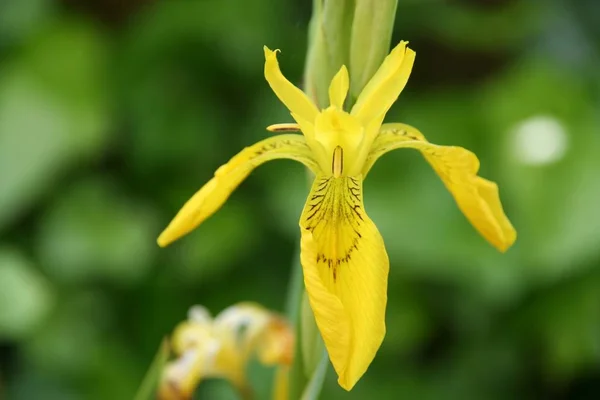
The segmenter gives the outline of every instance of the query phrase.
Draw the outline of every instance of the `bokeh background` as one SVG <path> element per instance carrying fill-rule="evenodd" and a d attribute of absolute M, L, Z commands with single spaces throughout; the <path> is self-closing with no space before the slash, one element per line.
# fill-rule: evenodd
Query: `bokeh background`
<path fill-rule="evenodd" d="M 297 223 L 307 192 L 304 169 L 298 164 L 280 160 L 257 169 L 217 214 L 189 236 L 166 249 L 158 249 L 154 239 L 187 198 L 212 176 L 213 171 L 243 147 L 267 136 L 264 126 L 291 119 L 263 79 L 263 44 L 282 49 L 281 62 L 285 74 L 300 84 L 305 55 L 311 1 L 1 0 L 0 5 L 0 399 L 131 399 L 163 338 L 185 315 L 191 304 L 203 304 L 215 313 L 233 303 L 250 299 L 282 312 L 298 235 Z M 387 336 L 371 368 L 350 394 L 336 386 L 334 373 L 329 373 L 322 399 L 600 399 L 600 3 L 595 0 L 456 0 L 400 0 L 393 43 L 406 38 L 418 55 L 411 81 L 387 119 L 415 124 L 433 143 L 465 146 L 480 155 L 482 175 L 499 183 L 505 208 L 520 234 L 517 243 L 506 255 L 499 254 L 470 227 L 435 174 L 415 151 L 397 151 L 381 159 L 365 183 L 366 208 L 383 233 L 391 261 Z M 260 372 L 258 387 L 269 387 Z"/>

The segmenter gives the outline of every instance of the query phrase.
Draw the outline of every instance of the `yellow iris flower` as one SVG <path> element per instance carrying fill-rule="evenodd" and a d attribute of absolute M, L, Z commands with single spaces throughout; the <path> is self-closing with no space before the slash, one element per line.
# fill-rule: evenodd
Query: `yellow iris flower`
<path fill-rule="evenodd" d="M 274 393 L 276 399 L 287 399 L 285 384 L 287 377 L 285 369 L 292 363 L 294 340 L 292 330 L 284 319 L 257 304 L 251 303 L 239 303 L 224 310 L 213 319 L 204 307 L 195 306 L 190 309 L 188 319 L 177 326 L 171 339 L 171 346 L 174 354 L 177 358 L 166 365 L 162 375 L 158 396 L 160 400 L 181 399 L 191 399 L 196 388 L 203 379 L 214 378 L 224 378 L 234 385 L 242 394 L 251 396 L 246 376 L 246 366 L 255 352 L 262 364 L 285 366 L 278 373 L 277 384 L 285 386 Z"/>
<path fill-rule="evenodd" d="M 384 337 L 389 262 L 382 237 L 364 209 L 362 183 L 376 160 L 393 149 L 410 148 L 419 150 L 442 180 L 463 213 L 480 234 L 501 252 L 507 250 L 516 239 L 516 232 L 503 211 L 496 184 L 478 176 L 479 161 L 473 153 L 460 147 L 431 145 L 415 127 L 399 123 L 382 124 L 384 117 L 407 83 L 416 54 L 402 41 L 391 52 L 360 94 L 349 113 L 343 109 L 349 85 L 348 71 L 344 65 L 334 77 L 329 88 L 330 106 L 321 110 L 298 88 L 286 79 L 280 70 L 275 52 L 265 47 L 265 77 L 274 92 L 289 110 L 296 123 L 271 125 L 268 130 L 283 133 L 247 147 L 216 171 L 215 176 L 188 201 L 158 239 L 159 245 L 165 246 L 192 230 L 220 208 L 235 188 L 258 166 L 267 161 L 284 158 L 296 160 L 308 167 L 316 176 L 300 219 L 301 237 L 301 258 L 305 285 L 317 324 L 342 387 L 349 391 L 364 373 L 373 359 Z M 301 131 L 303 135 L 288 132 Z"/>

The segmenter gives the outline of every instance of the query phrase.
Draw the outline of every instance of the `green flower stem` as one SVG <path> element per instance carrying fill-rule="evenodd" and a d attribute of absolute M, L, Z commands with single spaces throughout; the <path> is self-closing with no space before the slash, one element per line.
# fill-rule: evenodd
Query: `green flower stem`
<path fill-rule="evenodd" d="M 327 353 L 323 352 L 316 370 L 307 385 L 302 395 L 301 400 L 315 400 L 319 397 L 326 375 L 327 370 L 329 365 L 329 358 Z"/>
<path fill-rule="evenodd" d="M 285 309 L 287 318 L 293 326 L 297 325 L 300 311 L 302 296 L 304 289 L 303 278 L 303 274 L 300 261 L 300 245 L 298 244 L 295 254 L 293 264 L 291 270 L 290 281 L 288 287 L 286 305 Z"/>
<path fill-rule="evenodd" d="M 308 384 L 312 371 L 308 370 L 305 361 L 304 353 L 306 349 L 303 346 L 306 342 L 307 327 L 304 321 L 306 313 L 306 293 L 304 288 L 303 275 L 300 259 L 300 244 L 298 239 L 298 244 L 292 268 L 286 306 L 286 314 L 295 331 L 296 338 L 294 352 L 294 360 L 290 370 L 289 400 L 293 400 L 300 399 Z M 314 176 L 307 170 L 307 186 L 310 188 Z M 311 329 L 312 335 L 319 334 L 315 324 L 315 329 Z M 314 325 L 314 316 L 312 319 Z"/>
<path fill-rule="evenodd" d="M 304 290 L 302 301 L 300 318 L 301 324 L 300 323 L 301 331 L 300 344 L 302 351 L 303 365 L 305 374 L 307 377 L 311 377 L 315 371 L 325 350 L 325 348 L 323 340 L 316 324 L 313 312 L 310 306 L 307 293 Z"/>
<path fill-rule="evenodd" d="M 150 400 L 156 398 L 156 390 L 160 381 L 160 377 L 169 357 L 170 348 L 168 340 L 164 338 L 148 370 L 145 375 L 141 384 L 133 400 Z"/>
<path fill-rule="evenodd" d="M 294 357 L 292 365 L 290 369 L 289 386 L 289 399 L 299 399 L 303 389 L 306 385 L 308 381 L 304 373 L 303 361 L 301 355 L 300 337 L 301 337 L 299 316 L 302 298 L 304 290 L 303 275 L 300 259 L 300 247 L 298 243 L 297 249 L 292 268 L 288 293 L 286 308 L 286 314 L 290 322 L 294 328 L 296 340 L 295 339 Z"/>
<path fill-rule="evenodd" d="M 301 399 L 314 400 L 318 398 L 329 364 L 329 359 L 309 304 L 308 299 L 303 283 L 299 251 L 292 269 L 292 275 L 288 294 L 287 313 L 289 319 L 294 325 L 297 338 L 294 351 L 294 360 L 290 370 L 289 400 Z"/>

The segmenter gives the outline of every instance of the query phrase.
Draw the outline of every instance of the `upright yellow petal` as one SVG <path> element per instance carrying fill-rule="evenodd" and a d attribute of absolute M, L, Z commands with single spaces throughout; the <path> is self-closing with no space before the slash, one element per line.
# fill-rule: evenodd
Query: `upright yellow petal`
<path fill-rule="evenodd" d="M 197 192 L 193 196 L 183 207 L 158 238 L 158 244 L 164 247 L 194 229 L 219 209 L 237 187 L 251 172 L 256 167 L 269 160 L 285 158 L 296 160 L 302 163 L 312 170 L 316 172 L 318 167 L 303 136 L 292 134 L 285 134 L 266 139 L 244 149 L 216 171 L 214 177 Z"/>
<path fill-rule="evenodd" d="M 387 283 L 389 264 L 382 237 L 365 212 L 362 194 L 362 176 L 348 177 L 337 177 L 318 175 L 313 185 L 301 217 L 301 258 L 304 274 L 304 280 L 312 309 L 333 365 L 338 375 L 338 383 L 349 391 L 364 373 L 373 359 L 385 335 L 385 311 L 387 299 Z"/>
<path fill-rule="evenodd" d="M 265 327 L 264 331 L 258 341 L 256 350 L 259 360 L 266 365 L 291 365 L 294 355 L 294 345 L 295 341 L 293 332 L 289 324 L 283 318 L 272 315 L 270 321 Z"/>
<path fill-rule="evenodd" d="M 264 71 L 265 77 L 270 86 L 277 96 L 293 114 L 295 114 L 307 121 L 313 121 L 318 113 L 318 109 L 303 91 L 295 86 L 282 74 L 278 63 L 276 54 L 278 50 L 273 51 L 264 46 L 265 62 L 265 66 Z"/>
<path fill-rule="evenodd" d="M 246 370 L 248 363 L 255 353 L 262 363 L 268 365 L 287 365 L 291 364 L 294 346 L 294 338 L 291 328 L 283 318 L 259 305 L 254 303 L 245 302 L 231 306 L 224 310 L 216 317 L 212 328 L 215 337 L 219 338 L 220 348 L 215 360 L 214 368 L 217 376 L 225 377 L 242 390 L 247 383 Z"/>
<path fill-rule="evenodd" d="M 267 365 L 281 364 L 290 365 L 293 357 L 294 338 L 290 327 L 283 318 L 256 303 L 244 302 L 229 307 L 221 312 L 214 320 L 214 330 L 225 346 L 231 348 L 234 355 L 245 365 L 249 360 L 251 354 L 256 353 L 261 362 Z"/>
<path fill-rule="evenodd" d="M 397 99 L 407 82 L 411 72 L 415 57 L 415 52 L 406 46 L 408 42 L 402 41 L 397 45 L 385 59 L 381 66 L 362 91 L 350 113 L 355 116 L 366 126 L 373 120 L 385 114 Z"/>
<path fill-rule="evenodd" d="M 206 310 L 201 308 L 205 314 L 201 320 L 197 318 L 197 309 L 190 310 L 190 319 L 179 324 L 174 331 L 171 341 L 171 347 L 176 358 L 168 363 L 163 371 L 157 397 L 162 400 L 181 399 L 191 399 L 194 392 L 201 380 L 212 377 L 215 373 L 214 361 L 219 348 L 218 338 L 213 334 L 211 317 Z"/>
<path fill-rule="evenodd" d="M 479 161 L 473 153 L 461 147 L 449 146 L 440 146 L 429 143 L 419 131 L 413 127 L 403 124 L 383 124 L 380 134 L 374 142 L 363 171 L 365 175 L 380 156 L 391 150 L 402 148 L 415 148 L 421 152 L 442 180 L 455 199 L 459 208 L 480 234 L 501 252 L 505 251 L 516 241 L 516 231 L 503 211 L 496 183 L 478 177 Z"/>
<path fill-rule="evenodd" d="M 329 87 L 329 92 L 330 104 L 340 109 L 343 109 L 344 102 L 346 98 L 348 92 L 349 86 L 349 78 L 347 69 L 345 65 L 343 65 L 338 72 L 333 78 Z"/>
<path fill-rule="evenodd" d="M 206 357 L 206 353 L 202 347 L 188 349 L 177 359 L 167 364 L 162 374 L 158 390 L 157 397 L 160 400 L 174 400 L 191 399 L 195 390 L 202 379 L 206 378 L 205 374 L 205 370 L 207 362 Z"/>
<path fill-rule="evenodd" d="M 195 347 L 202 342 L 207 342 L 212 340 L 212 320 L 203 321 L 203 322 L 189 319 L 181 323 L 177 326 L 172 335 L 171 344 L 172 349 L 175 355 L 180 356 L 187 350 Z"/>
<path fill-rule="evenodd" d="M 263 364 L 289 367 L 293 359 L 294 341 L 293 331 L 285 319 L 257 304 L 246 302 L 230 306 L 213 319 L 203 306 L 193 306 L 188 313 L 188 319 L 177 326 L 171 338 L 171 346 L 175 359 L 167 364 L 163 371 L 159 392 L 159 399 L 189 399 L 201 380 L 211 378 L 225 378 L 242 393 L 249 393 L 246 369 L 252 355 L 256 354 Z M 277 392 L 282 400 L 287 392 L 285 378 L 288 376 L 282 375 L 281 387 Z"/>

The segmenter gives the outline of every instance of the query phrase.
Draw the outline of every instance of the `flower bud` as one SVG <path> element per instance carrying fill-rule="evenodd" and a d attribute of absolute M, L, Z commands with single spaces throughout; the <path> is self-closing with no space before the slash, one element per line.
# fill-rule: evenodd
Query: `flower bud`
<path fill-rule="evenodd" d="M 397 0 L 355 0 L 354 16 L 351 28 L 351 35 L 349 57 L 349 69 L 351 78 L 350 95 L 350 102 L 354 102 L 365 86 L 381 65 L 389 51 L 397 7 Z"/>

